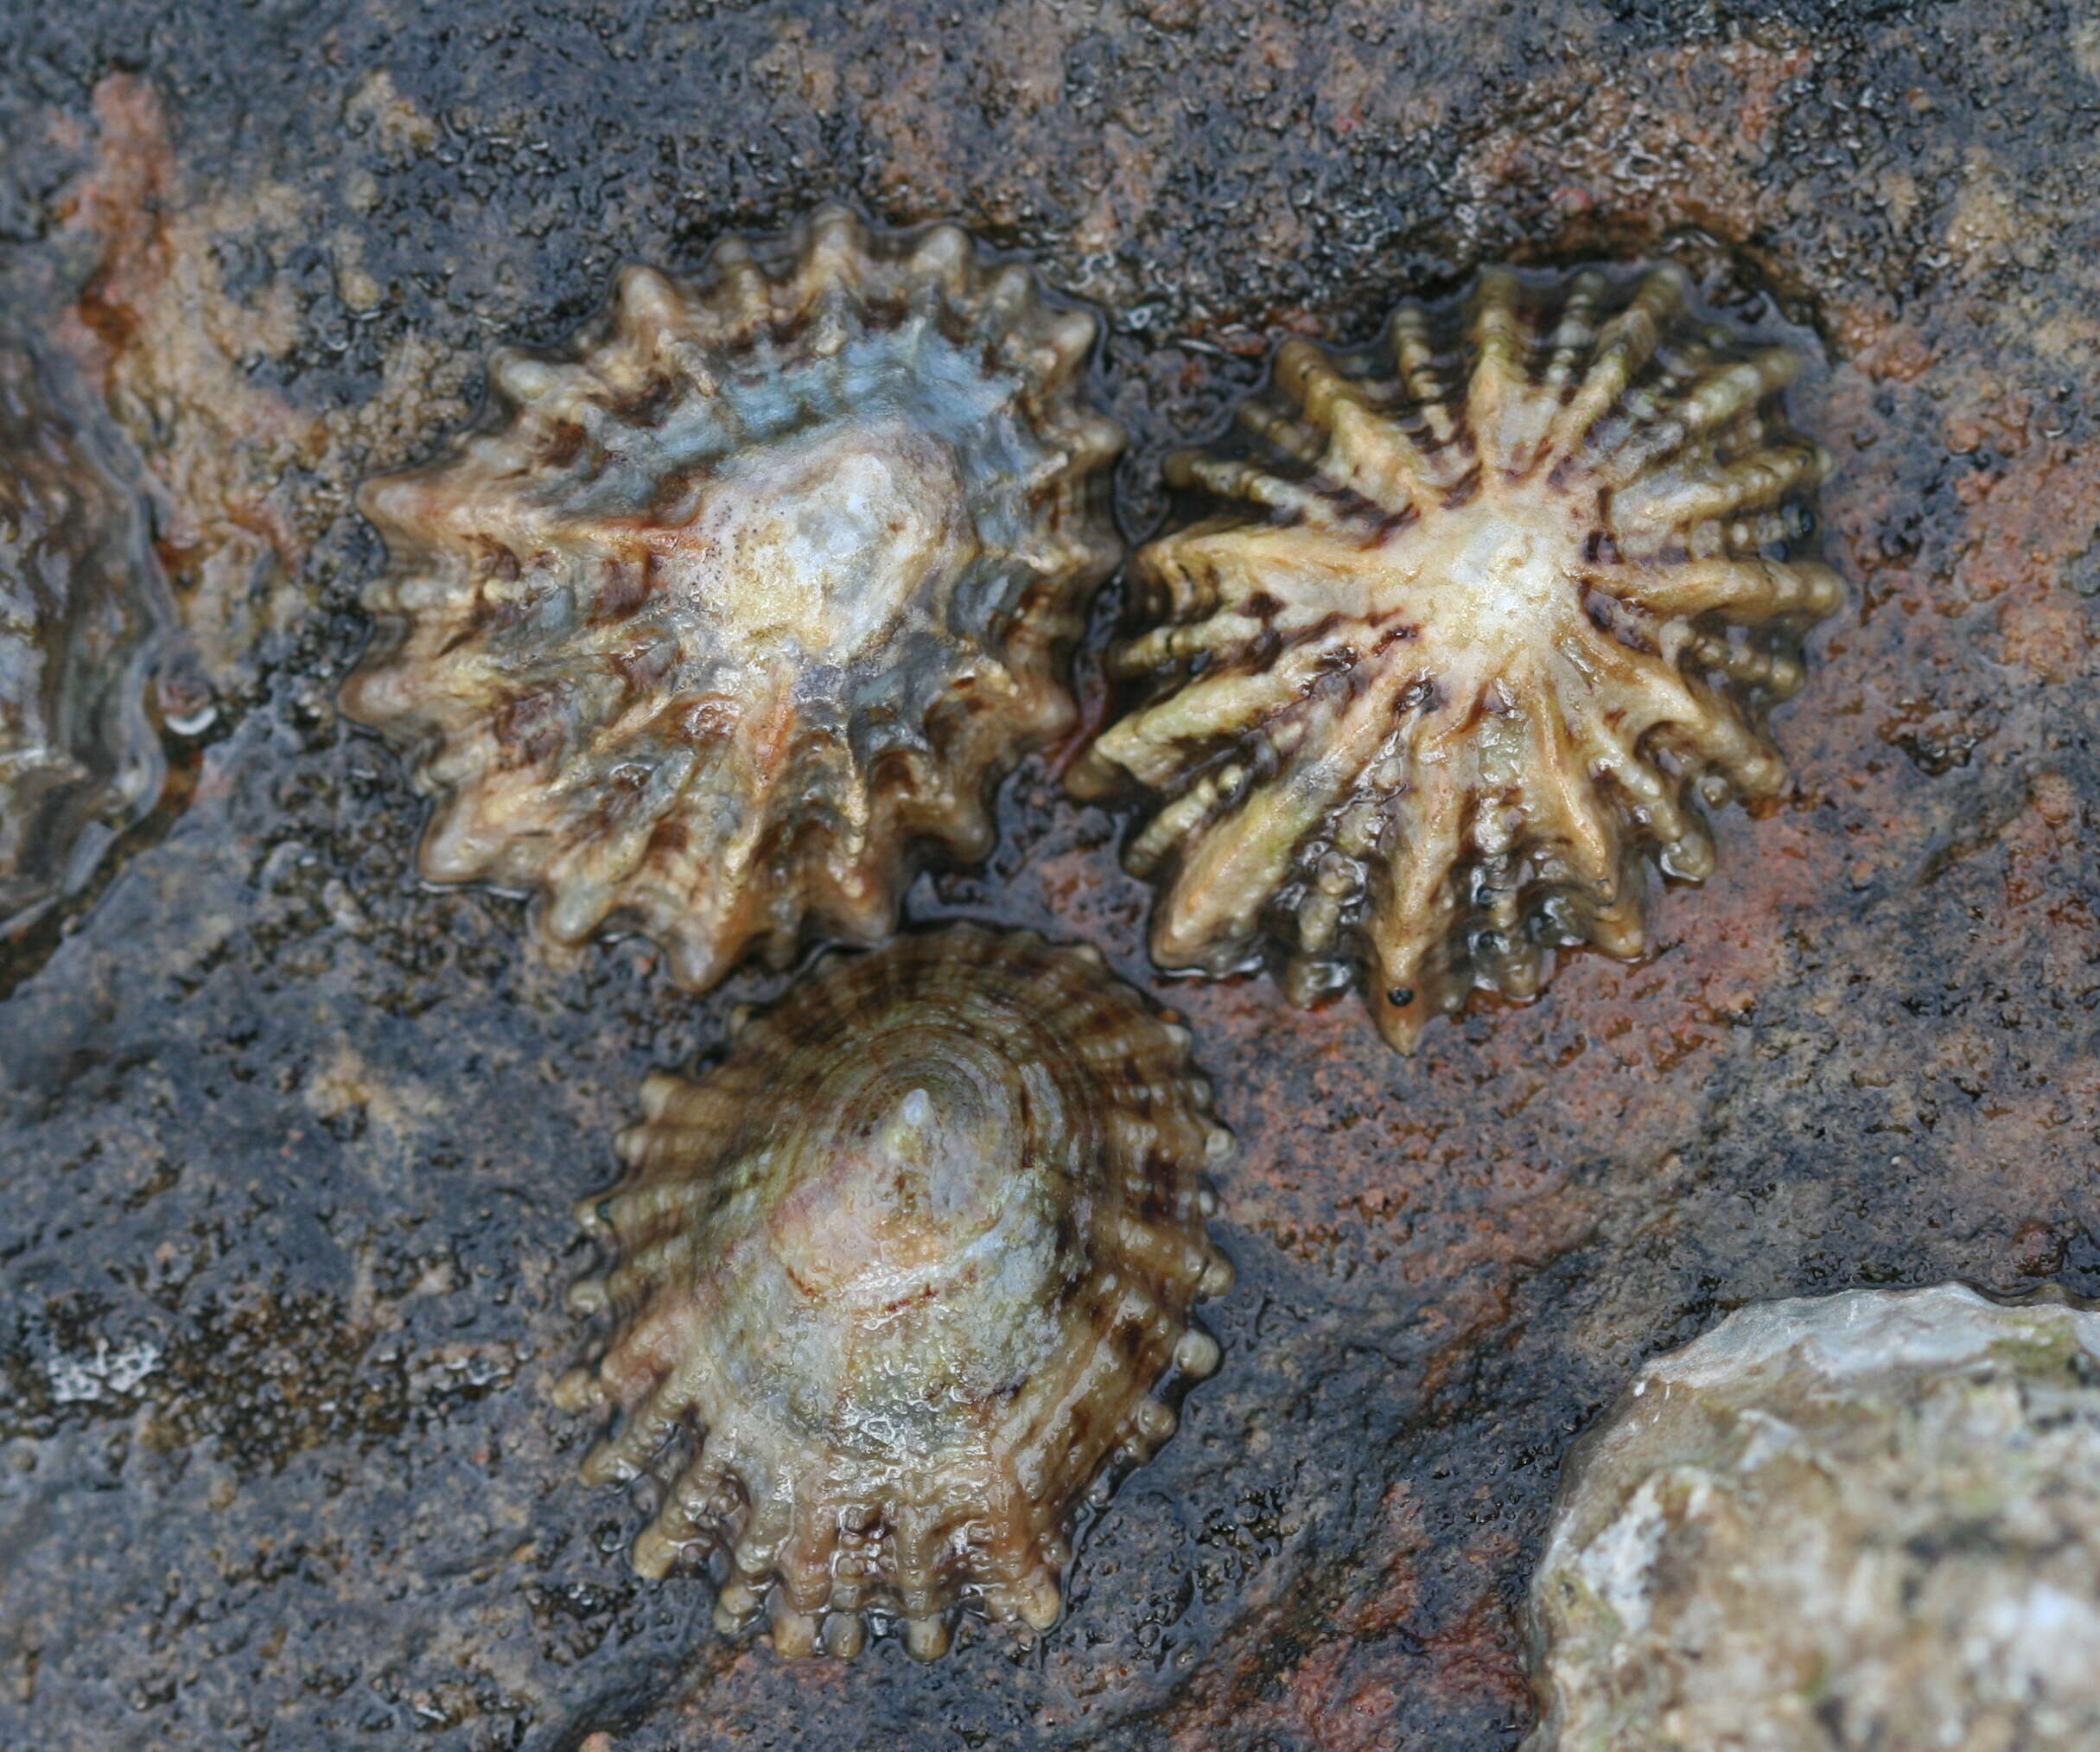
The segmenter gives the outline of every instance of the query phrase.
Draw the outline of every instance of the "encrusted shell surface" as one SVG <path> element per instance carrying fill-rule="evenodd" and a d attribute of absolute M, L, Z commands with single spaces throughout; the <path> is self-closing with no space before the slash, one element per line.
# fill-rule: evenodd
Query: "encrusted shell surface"
<path fill-rule="evenodd" d="M 1859 1290 L 1747 1307 L 1686 1347 L 1652 1361 L 1571 1456 L 1531 1596 L 1534 1664 L 1543 1713 L 1527 1752 L 1791 1752 L 1812 1747 L 1836 1752 L 2088 1752 L 2100 1743 L 2100 1314 L 2056 1300 L 2001 1306 L 1957 1284 L 1912 1290 Z"/>
<path fill-rule="evenodd" d="M 882 233 L 831 207 L 780 238 L 722 240 L 693 281 L 629 267 L 610 311 L 559 354 L 498 353 L 489 368 L 493 406 L 480 431 L 432 464 L 370 482 L 360 504 L 387 539 L 392 564 L 367 596 L 382 632 L 343 691 L 345 710 L 412 749 L 416 785 L 438 799 L 420 854 L 425 876 L 536 892 L 538 929 L 571 945 L 613 917 L 660 940 L 681 983 L 704 988 L 753 944 L 783 965 L 806 933 L 870 943 L 894 927 L 901 888 L 929 850 L 969 862 L 990 848 L 987 787 L 1025 751 L 1065 733 L 1075 715 L 1060 668 L 1092 589 L 1119 558 L 1105 480 L 1122 433 L 1082 398 L 1096 319 L 1047 300 L 1026 267 L 990 260 L 954 226 Z"/>
<path fill-rule="evenodd" d="M 873 1620 L 900 1620 L 913 1653 L 941 1653 L 958 1603 L 1039 1629 L 1055 1620 L 1075 1505 L 1104 1469 L 1141 1462 L 1174 1430 L 1176 1383 L 1210 1373 L 1219 1354 L 1188 1309 L 1230 1284 L 1230 1265 L 1206 1236 L 1206 1174 L 1231 1147 L 1188 1060 L 1187 1035 L 1104 968 L 1097 952 L 964 925 L 824 965 L 740 1034 L 725 1061 L 696 1078 L 656 1075 L 644 1086 L 645 1119 L 620 1139 L 627 1177 L 581 1215 L 615 1252 L 613 1270 L 577 1287 L 580 1309 L 612 1308 L 619 1328 L 595 1369 L 572 1372 L 557 1392 L 565 1405 L 624 1414 L 584 1469 L 597 1482 L 653 1476 L 661 1507 L 632 1554 L 640 1572 L 661 1577 L 683 1558 L 705 1565 L 718 1583 L 717 1624 L 731 1630 L 764 1609 L 781 1653 L 856 1652 Z"/>
<path fill-rule="evenodd" d="M 1133 561 L 1135 630 L 1110 661 L 1143 695 L 1072 770 L 1082 796 L 1136 787 L 1162 800 L 1127 852 L 1132 869 L 1163 881 L 1151 941 L 1161 965 L 1234 972 L 1280 946 L 1292 999 L 1308 1003 L 1360 977 L 1386 1038 L 1408 1050 L 1426 1021 L 1483 987 L 1520 999 L 1536 995 L 1556 947 L 1588 942 L 1625 959 L 1645 952 L 1648 853 L 1670 876 L 1701 881 L 1714 863 L 1701 806 L 1772 797 L 1785 776 L 1763 721 L 1802 681 L 1801 634 L 1840 600 L 1836 577 L 1803 552 L 1824 455 L 1786 427 L 1777 398 L 1798 365 L 1787 348 L 1749 342 L 1699 315 L 1683 272 L 1668 266 L 1635 278 L 1591 270 L 1561 277 L 1489 271 L 1451 306 L 1401 305 L 1378 346 L 1338 354 L 1295 339 L 1278 349 L 1270 388 L 1240 409 L 1245 434 L 1232 453 L 1177 456 L 1169 478 L 1231 506 L 1143 548 Z"/>
<path fill-rule="evenodd" d="M 146 509 L 115 434 L 60 359 L 0 333 L 0 933 L 22 927 L 86 881 L 112 839 L 150 808 L 161 791 L 163 756 L 143 704 L 147 671 L 169 615 L 165 585 L 151 548 Z"/>

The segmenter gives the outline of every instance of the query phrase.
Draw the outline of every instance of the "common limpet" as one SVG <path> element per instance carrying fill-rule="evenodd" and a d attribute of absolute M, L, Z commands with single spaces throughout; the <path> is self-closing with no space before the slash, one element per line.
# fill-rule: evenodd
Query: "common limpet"
<path fill-rule="evenodd" d="M 1107 971 L 1096 952 L 962 925 L 824 965 L 739 1034 L 724 1061 L 695 1078 L 657 1074 L 643 1088 L 644 1120 L 620 1138 L 626 1178 L 580 1214 L 616 1261 L 576 1291 L 581 1310 L 612 1309 L 618 1328 L 596 1366 L 565 1376 L 557 1395 L 569 1408 L 623 1414 L 584 1468 L 596 1482 L 652 1478 L 659 1507 L 632 1552 L 637 1570 L 659 1577 L 686 1559 L 716 1580 L 718 1626 L 730 1631 L 764 1610 L 780 1653 L 856 1652 L 871 1621 L 899 1621 L 914 1655 L 939 1654 L 959 1604 L 1040 1630 L 1058 1616 L 1074 1507 L 1104 1470 L 1142 1461 L 1174 1430 L 1176 1383 L 1212 1373 L 1219 1348 L 1189 1317 L 1193 1303 L 1229 1286 L 1231 1268 L 1205 1232 L 1213 1200 L 1204 1176 L 1231 1148 L 1188 1057 L 1188 1035 Z"/>
<path fill-rule="evenodd" d="M 1522 999 L 1536 995 L 1556 947 L 1588 943 L 1626 959 L 1645 951 L 1646 852 L 1671 876 L 1702 881 L 1714 863 L 1700 806 L 1773 796 L 1785 776 L 1763 721 L 1802 681 L 1801 634 L 1840 600 L 1835 574 L 1804 553 L 1824 454 L 1787 428 L 1777 398 L 1798 362 L 1786 347 L 1752 343 L 1696 312 L 1684 274 L 1667 266 L 1635 278 L 1592 270 L 1565 277 L 1488 271 L 1453 305 L 1400 305 L 1379 344 L 1340 354 L 1295 339 L 1277 350 L 1271 387 L 1241 406 L 1242 441 L 1223 451 L 1175 457 L 1168 476 L 1226 507 L 1142 549 L 1134 559 L 1134 629 L 1110 662 L 1142 697 L 1071 771 L 1072 789 L 1089 797 L 1135 787 L 1161 802 L 1126 852 L 1130 867 L 1164 883 L 1151 938 L 1160 964 L 1224 973 L 1260 963 L 1278 945 L 1292 1000 L 1309 1003 L 1360 978 L 1385 1037 L 1409 1050 L 1426 1021 L 1482 987 Z"/>
<path fill-rule="evenodd" d="M 409 749 L 416 785 L 438 800 L 419 855 L 426 876 L 534 892 L 537 928 L 564 946 L 615 920 L 659 940 L 680 983 L 703 989 L 751 946 L 785 965 L 807 933 L 872 943 L 894 926 L 901 889 L 930 851 L 966 863 L 990 849 L 987 787 L 1023 753 L 1066 732 L 1076 713 L 1060 669 L 1091 591 L 1120 557 L 1105 483 L 1122 433 L 1083 398 L 1094 316 L 1047 300 L 1025 266 L 989 259 L 955 226 L 884 233 L 833 206 L 780 237 L 722 240 L 691 281 L 631 266 L 610 311 L 557 354 L 498 353 L 489 367 L 493 405 L 477 431 L 430 464 L 370 482 L 360 503 L 386 538 L 392 564 L 367 593 L 382 630 L 343 691 L 344 710 Z"/>
<path fill-rule="evenodd" d="M 86 882 L 111 841 L 151 808 L 161 793 L 164 759 L 143 704 L 148 672 L 169 615 L 165 583 L 152 549 L 146 506 L 113 430 L 58 356 L 0 332 L 0 934 L 23 927 Z"/>

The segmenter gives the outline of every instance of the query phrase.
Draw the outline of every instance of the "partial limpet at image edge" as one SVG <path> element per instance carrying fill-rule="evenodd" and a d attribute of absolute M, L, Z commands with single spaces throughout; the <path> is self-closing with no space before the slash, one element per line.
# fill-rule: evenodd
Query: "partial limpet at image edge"
<path fill-rule="evenodd" d="M 141 468 L 76 373 L 55 349 L 0 326 L 0 939 L 18 935 L 88 884 L 114 840 L 152 811 L 162 793 L 166 761 L 146 701 L 151 670 L 175 613 L 154 549 Z"/>

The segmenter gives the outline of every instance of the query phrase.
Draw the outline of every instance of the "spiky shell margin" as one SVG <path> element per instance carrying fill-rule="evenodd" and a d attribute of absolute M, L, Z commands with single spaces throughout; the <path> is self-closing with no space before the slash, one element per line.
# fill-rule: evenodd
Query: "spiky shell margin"
<path fill-rule="evenodd" d="M 763 1611 L 781 1653 L 857 1652 L 872 1621 L 899 1622 L 913 1654 L 941 1653 L 959 1606 L 1040 1630 L 1058 1616 L 1075 1507 L 1103 1473 L 1140 1462 L 1174 1431 L 1178 1388 L 1217 1367 L 1218 1344 L 1191 1321 L 1192 1304 L 1227 1287 L 1231 1271 L 1205 1231 L 1214 1201 L 1205 1176 L 1231 1149 L 1188 1056 L 1188 1034 L 1105 970 L 1097 952 L 963 925 L 824 965 L 739 1034 L 725 1061 L 697 1078 L 656 1075 L 644 1086 L 644 1119 L 620 1138 L 626 1177 L 579 1212 L 615 1263 L 576 1289 L 580 1311 L 611 1310 L 616 1328 L 598 1363 L 565 1377 L 557 1395 L 570 1408 L 623 1416 L 584 1466 L 592 1481 L 653 1480 L 658 1512 L 633 1549 L 637 1570 L 659 1577 L 683 1561 L 714 1575 L 720 1628 L 732 1631 Z"/>
<path fill-rule="evenodd" d="M 902 887 L 930 855 L 973 862 L 992 844 L 986 791 L 1023 753 L 1064 733 L 1074 717 L 1061 666 L 1091 591 L 1120 557 L 1105 486 L 1121 431 L 1085 404 L 1083 381 L 1098 328 L 1091 312 L 1049 300 L 1024 265 L 991 259 L 955 226 L 882 232 L 834 206 L 779 238 L 723 239 L 691 281 L 629 267 L 609 312 L 554 353 L 498 352 L 489 365 L 490 406 L 478 430 L 428 464 L 369 482 L 360 505 L 385 538 L 392 564 L 366 594 L 380 632 L 343 691 L 344 710 L 405 748 L 417 787 L 436 799 L 419 856 L 425 876 L 532 893 L 541 936 L 572 946 L 609 922 L 634 926 L 663 944 L 681 984 L 704 989 L 752 946 L 781 965 L 809 936 L 872 943 L 894 927 Z"/>
<path fill-rule="evenodd" d="M 1810 496 L 1827 467 L 1822 449 L 1788 429 L 1778 398 L 1799 362 L 1789 348 L 1747 341 L 1698 312 L 1683 271 L 1669 265 L 1641 275 L 1485 273 L 1452 305 L 1402 304 L 1376 346 L 1336 354 L 1297 339 L 1279 348 L 1270 388 L 1242 405 L 1237 445 L 1173 459 L 1169 478 L 1222 507 L 1135 557 L 1132 631 L 1110 659 L 1139 698 L 1070 772 L 1082 797 L 1139 789 L 1161 805 L 1127 849 L 1130 867 L 1162 882 L 1151 943 L 1161 965 L 1225 973 L 1280 955 L 1290 997 L 1307 1003 L 1359 980 L 1386 1039 L 1408 1051 L 1427 1020 L 1484 988 L 1521 1000 L 1537 994 L 1557 948 L 1586 943 L 1628 960 L 1647 951 L 1647 863 L 1694 882 L 1714 867 L 1702 806 L 1775 796 L 1785 776 L 1765 716 L 1802 683 L 1801 635 L 1840 601 L 1837 577 L 1812 557 Z"/>

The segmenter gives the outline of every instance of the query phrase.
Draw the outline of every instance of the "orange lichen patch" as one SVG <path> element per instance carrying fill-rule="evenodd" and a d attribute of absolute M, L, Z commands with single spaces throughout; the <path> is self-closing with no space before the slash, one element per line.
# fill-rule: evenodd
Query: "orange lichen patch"
<path fill-rule="evenodd" d="M 2020 401 L 2006 401 L 1949 420 L 1944 436 L 1950 452 L 1968 458 L 1989 452 L 1989 463 L 1959 477 L 1956 494 L 1966 509 L 1950 598 L 1963 607 L 1989 602 L 1997 607 L 1997 654 L 2001 661 L 2023 666 L 2042 681 L 2060 683 L 2092 672 L 2097 619 L 2073 584 L 2077 567 L 2090 564 L 2100 586 L 2100 481 L 2084 450 L 2046 430 L 2044 411 Z"/>
<path fill-rule="evenodd" d="M 2093 940 L 2100 943 L 2100 920 L 2096 920 L 2094 898 L 2083 883 L 2085 848 L 2091 841 L 2095 811 L 2082 802 L 2070 781 L 2061 773 L 2043 769 L 2030 776 L 2026 806 L 2013 817 L 2002 834 L 2004 904 L 2008 914 L 2040 911 L 2050 931 L 2050 941 L 2060 951 L 2069 951 L 2081 932 L 2095 933 Z M 2073 975 L 2074 967 L 2068 965 L 2059 970 L 2067 983 Z"/>
<path fill-rule="evenodd" d="M 1524 1670 L 1521 1635 L 1497 1599 L 1480 1598 L 1455 1626 L 1425 1641 L 1431 1664 L 1433 1695 L 1452 1709 L 1487 1700 L 1506 1715 L 1516 1715 L 1529 1704 L 1531 1691 Z M 1467 1547 L 1467 1560 L 1490 1573 L 1506 1573 L 1518 1554 L 1514 1539 L 1485 1537 Z"/>
<path fill-rule="evenodd" d="M 1400 1480 L 1385 1488 L 1377 1527 L 1378 1562 L 1365 1565 L 1367 1575 L 1381 1578 L 1374 1591 L 1352 1604 L 1341 1622 L 1350 1634 L 1359 1637 L 1377 1637 L 1402 1628 L 1420 1606 L 1422 1589 L 1417 1561 L 1433 1543 L 1424 1525 L 1418 1491 L 1410 1481 Z"/>
<path fill-rule="evenodd" d="M 245 303 L 226 295 L 215 246 L 226 234 L 286 230 L 297 222 L 300 204 L 290 189 L 270 183 L 193 205 L 181 185 L 162 100 L 150 84 L 113 74 L 95 89 L 99 167 L 71 194 L 63 219 L 99 239 L 102 258 L 74 304 L 73 348 L 102 386 L 112 411 L 138 443 L 158 482 L 166 515 L 159 538 L 160 556 L 179 592 L 196 599 L 192 625 L 221 632 L 226 644 L 205 653 L 208 666 L 223 674 L 258 631 L 289 613 L 270 591 L 303 557 L 302 517 L 282 483 L 288 469 L 314 468 L 327 448 L 321 422 L 251 382 L 245 363 L 290 351 L 298 324 L 283 286 Z"/>
<path fill-rule="evenodd" d="M 1816 68 L 1814 54 L 1801 46 L 1771 48 L 1740 40 L 1720 48 L 1665 48 L 1642 58 L 1637 73 L 1600 82 L 1577 61 L 1564 61 L 1530 86 L 1525 99 L 1511 107 L 1517 118 L 1489 132 L 1467 156 L 1466 174 L 1482 191 L 1512 184 L 1550 188 L 1555 206 L 1576 220 L 1592 214 L 1610 226 L 1642 226 L 1697 221 L 1728 237 L 1748 237 L 1785 215 L 1787 188 L 1765 173 L 1773 133 L 1796 87 Z"/>
<path fill-rule="evenodd" d="M 1187 1059 L 1188 1035 L 1104 971 L 1098 954 L 960 926 L 821 970 L 741 1034 L 727 1061 L 697 1080 L 658 1075 L 643 1090 L 644 1120 L 621 1138 L 627 1177 L 579 1214 L 618 1257 L 572 1298 L 581 1311 L 614 1310 L 621 1324 L 596 1366 L 563 1378 L 563 1404 L 625 1417 L 584 1469 L 598 1483 L 655 1475 L 668 1496 L 633 1553 L 644 1575 L 711 1561 L 724 1631 L 764 1612 L 781 1653 L 856 1653 L 874 1621 L 900 1621 L 913 1655 L 943 1653 L 958 1604 L 1040 1631 L 1057 1619 L 1077 1500 L 1105 1466 L 1142 1462 L 1176 1427 L 1162 1385 L 1209 1375 L 1219 1348 L 1189 1317 L 1193 1303 L 1230 1284 L 1231 1267 L 1206 1238 L 1207 1173 L 1231 1148 Z"/>
<path fill-rule="evenodd" d="M 1925 335 L 1913 324 L 1889 322 L 1884 315 L 1855 309 L 1859 326 L 1840 336 L 1840 351 L 1849 367 L 1877 381 L 1908 384 L 1919 380 L 1932 366 L 1936 356 Z"/>
<path fill-rule="evenodd" d="M 95 168 L 66 194 L 55 217 L 95 245 L 97 264 L 78 294 L 60 334 L 144 457 L 160 507 L 158 551 L 181 601 L 190 646 L 215 684 L 235 685 L 249 672 L 259 635 L 293 625 L 313 611 L 311 595 L 296 576 L 313 542 L 345 510 L 368 446 L 401 442 L 437 411 L 458 411 L 464 364 L 438 358 L 411 336 L 387 360 L 381 390 L 360 407 L 311 411 L 256 381 L 255 366 L 289 355 L 304 337 L 304 308 L 288 276 L 272 276 L 250 297 L 228 291 L 223 264 L 232 244 L 280 255 L 302 244 L 309 197 L 287 184 L 259 177 L 238 187 L 194 188 L 178 162 L 168 110 L 154 86 L 126 74 L 110 74 L 94 89 Z"/>
<path fill-rule="evenodd" d="M 1384 1516 L 1343 1574 L 1317 1569 L 1275 1597 L 1250 1598 L 1183 1692 L 1169 1744 L 1177 1752 L 1206 1752 L 1230 1734 L 1233 1742 L 1271 1733 L 1334 1752 L 1378 1752 L 1396 1743 L 1394 1717 L 1403 1711 L 1414 1723 L 1485 1705 L 1491 1714 L 1520 1713 L 1529 1695 L 1518 1632 L 1489 1589 L 1492 1577 L 1512 1560 L 1516 1543 L 1505 1532 L 1473 1531 L 1461 1542 L 1440 1545 L 1423 1529 L 1403 1485 L 1387 1492 Z M 1455 1616 L 1431 1627 L 1416 1623 L 1418 1595 L 1432 1567 L 1439 1592 L 1467 1602 Z"/>

